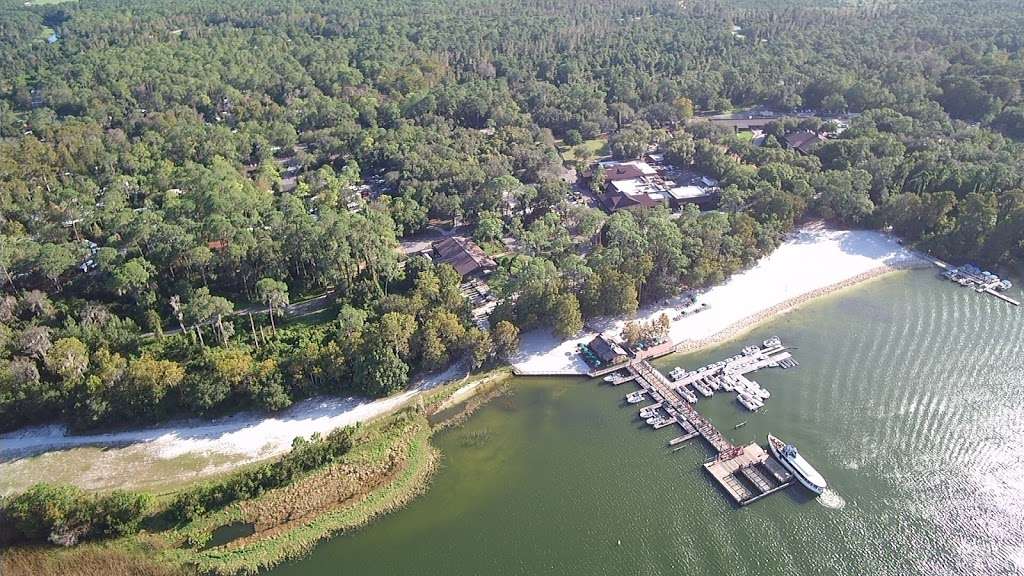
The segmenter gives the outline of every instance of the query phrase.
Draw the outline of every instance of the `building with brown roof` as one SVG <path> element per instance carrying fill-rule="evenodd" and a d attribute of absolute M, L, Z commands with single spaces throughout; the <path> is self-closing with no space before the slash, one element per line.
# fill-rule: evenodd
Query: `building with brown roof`
<path fill-rule="evenodd" d="M 816 147 L 826 140 L 825 138 L 814 132 L 808 131 L 803 131 L 785 135 L 786 146 L 790 149 L 795 150 L 803 154 L 811 154 Z"/>
<path fill-rule="evenodd" d="M 628 356 L 624 349 L 620 346 L 604 336 L 599 334 L 590 341 L 586 346 L 606 365 L 615 364 L 627 360 Z"/>
<path fill-rule="evenodd" d="M 638 178 L 626 180 L 611 181 L 606 184 L 605 192 L 601 200 L 610 213 L 620 209 L 635 207 L 647 207 L 666 206 L 667 202 L 663 188 L 645 178 Z"/>
<path fill-rule="evenodd" d="M 476 244 L 467 238 L 454 236 L 435 242 L 431 245 L 435 255 L 434 261 L 440 263 L 447 263 L 453 266 L 458 273 L 464 277 L 469 275 L 490 273 L 496 266 L 496 262 L 491 258 Z"/>
<path fill-rule="evenodd" d="M 629 180 L 657 175 L 656 170 L 645 162 L 639 161 L 630 161 L 632 162 L 612 163 L 607 163 L 603 165 L 605 182 L 612 182 L 624 180 Z"/>

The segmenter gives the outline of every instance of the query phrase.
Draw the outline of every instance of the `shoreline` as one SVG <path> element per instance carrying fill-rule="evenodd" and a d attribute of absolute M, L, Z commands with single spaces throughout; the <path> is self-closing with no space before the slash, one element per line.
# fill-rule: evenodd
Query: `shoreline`
<path fill-rule="evenodd" d="M 198 551 L 191 560 L 202 572 L 226 576 L 241 574 L 261 574 L 284 562 L 306 556 L 320 543 L 333 537 L 363 528 L 383 516 L 405 507 L 428 489 L 433 478 L 440 466 L 442 454 L 431 442 L 434 430 L 422 415 L 411 417 L 413 429 L 403 434 L 387 447 L 385 455 L 377 457 L 393 466 L 376 484 L 365 491 L 358 491 L 350 498 L 311 512 L 305 517 L 289 520 L 279 525 L 213 548 Z M 284 491 L 298 491 L 298 484 L 285 487 Z M 321 470 L 320 474 L 331 475 L 329 467 Z M 261 496 L 252 502 L 258 506 Z M 206 531 L 214 526 L 205 526 Z"/>
<path fill-rule="evenodd" d="M 692 351 L 736 337 L 757 324 L 818 297 L 900 269 L 929 267 L 933 265 L 928 258 L 904 246 L 893 236 L 871 230 L 833 230 L 815 221 L 795 230 L 781 245 L 748 268 L 709 288 L 685 292 L 675 297 L 646 306 L 630 317 L 598 318 L 589 320 L 585 331 L 568 340 L 559 340 L 547 331 L 535 330 L 521 336 L 521 352 L 512 362 L 515 374 L 522 376 L 586 376 L 594 371 L 577 354 L 577 347 L 586 344 L 599 333 L 616 341 L 628 321 L 652 321 L 664 314 L 671 319 L 665 353 Z M 688 299 L 691 294 L 704 306 L 685 315 L 683 308 L 693 309 Z"/>
<path fill-rule="evenodd" d="M 92 490 L 119 487 L 155 488 L 169 483 L 162 473 L 153 481 L 153 470 L 175 466 L 175 480 L 193 481 L 287 452 L 294 438 L 374 419 L 431 397 L 433 391 L 443 388 L 452 396 L 449 405 L 467 401 L 479 391 L 473 382 L 486 374 L 470 376 L 457 363 L 445 371 L 422 378 L 401 393 L 381 399 L 316 397 L 305 400 L 275 415 L 243 413 L 207 422 L 189 420 L 166 423 L 158 427 L 74 436 L 59 426 L 34 427 L 0 435 L 0 471 L 20 480 L 0 485 L 0 493 L 14 493 L 26 482 L 45 477 L 62 462 L 72 463 L 76 473 L 61 479 Z M 674 319 L 669 335 L 673 353 L 685 353 L 734 338 L 756 325 L 815 298 L 898 269 L 932 266 L 925 257 L 899 244 L 892 236 L 867 230 L 843 231 L 830 229 L 819 223 L 811 223 L 791 233 L 784 243 L 749 268 L 698 294 L 699 301 L 710 304 L 708 309 Z M 599 333 L 617 334 L 627 318 L 591 319 L 590 329 L 577 338 L 561 341 L 549 333 L 535 331 L 522 335 L 520 353 L 510 364 L 514 375 L 585 376 L 590 370 L 577 355 L 575 347 Z M 682 296 L 641 309 L 634 319 L 652 319 L 665 312 L 672 318 L 684 304 Z M 95 453 L 69 450 L 80 447 L 100 447 Z"/>
<path fill-rule="evenodd" d="M 130 562 L 139 573 L 181 576 L 200 574 L 229 576 L 262 574 L 283 562 L 304 557 L 321 542 L 359 529 L 392 512 L 402 508 L 427 491 L 441 464 L 442 453 L 431 443 L 435 430 L 418 409 L 409 408 L 358 430 L 354 446 L 347 454 L 285 484 L 247 499 L 235 501 L 179 525 L 161 526 L 116 538 L 84 542 L 72 548 L 15 544 L 0 552 L 0 564 L 14 576 L 57 572 L 48 567 L 73 565 L 75 558 L 86 555 L 104 564 Z M 208 545 L 218 531 L 237 526 L 250 526 L 254 532 L 231 537 L 214 546 Z M 159 518 L 165 512 L 162 504 L 149 511 L 149 519 Z M 60 573 L 89 575 L 95 572 L 64 569 Z M 144 557 L 136 555 L 141 548 L 148 552 Z"/>
<path fill-rule="evenodd" d="M 669 354 L 683 354 L 698 351 L 704 348 L 728 342 L 754 329 L 759 325 L 788 313 L 813 300 L 851 288 L 899 271 L 930 268 L 932 264 L 922 261 L 901 263 L 892 265 L 884 265 L 831 285 L 825 286 L 785 301 L 755 314 L 742 319 L 710 336 L 694 340 L 685 340 L 675 345 Z"/>
<path fill-rule="evenodd" d="M 185 420 L 167 423 L 157 427 L 75 436 L 59 425 L 34 427 L 0 435 L 0 471 L 8 480 L 0 483 L 0 495 L 14 494 L 45 478 L 77 485 L 90 490 L 125 488 L 160 493 L 225 473 L 247 465 L 276 458 L 290 450 L 293 438 L 326 433 L 337 428 L 357 424 L 363 425 L 395 413 L 450 387 L 463 387 L 488 374 L 469 375 L 460 361 L 454 363 L 447 370 L 423 377 L 403 392 L 380 399 L 353 397 L 316 397 L 304 400 L 277 414 L 241 413 L 211 421 Z M 52 475 L 54 467 L 70 471 L 66 477 L 55 479 Z M 175 466 L 173 478 L 159 471 Z"/>

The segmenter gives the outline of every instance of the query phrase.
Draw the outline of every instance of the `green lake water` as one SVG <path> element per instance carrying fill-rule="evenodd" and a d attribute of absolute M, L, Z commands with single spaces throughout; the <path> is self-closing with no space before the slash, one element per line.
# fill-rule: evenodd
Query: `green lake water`
<path fill-rule="evenodd" d="M 445 458 L 427 493 L 408 506 L 360 530 L 325 541 L 305 557 L 273 569 L 272 575 L 657 575 L 680 574 L 781 575 L 877 574 L 994 575 L 1024 574 L 1024 310 L 939 280 L 929 271 L 903 272 L 812 302 L 733 341 L 695 354 L 658 360 L 663 371 L 680 364 L 691 368 L 737 353 L 740 347 L 776 334 L 792 347 L 800 368 L 763 370 L 751 376 L 773 393 L 764 410 L 752 415 L 723 392 L 696 406 L 735 442 L 761 441 L 769 431 L 797 445 L 846 503 L 841 509 L 826 507 L 798 485 L 742 509 L 734 506 L 700 466 L 712 453 L 698 438 L 674 453 L 665 445 L 678 429 L 650 430 L 622 400 L 632 385 L 615 388 L 593 380 L 566 378 L 524 378 L 514 381 L 513 392 L 488 404 L 463 425 L 434 437 Z"/>

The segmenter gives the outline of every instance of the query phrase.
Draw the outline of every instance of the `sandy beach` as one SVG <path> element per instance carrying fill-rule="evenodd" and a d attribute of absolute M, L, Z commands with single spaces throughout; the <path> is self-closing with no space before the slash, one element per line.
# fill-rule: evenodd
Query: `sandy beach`
<path fill-rule="evenodd" d="M 0 435 L 0 474 L 17 481 L 0 483 L 0 494 L 40 481 L 52 471 L 79 470 L 67 479 L 90 488 L 123 485 L 125 477 L 138 477 L 138 485 L 164 462 L 173 462 L 177 476 L 200 477 L 287 452 L 296 436 L 304 437 L 369 420 L 400 408 L 425 390 L 466 376 L 463 367 L 456 367 L 422 379 L 401 394 L 374 400 L 359 397 L 307 399 L 275 415 L 243 413 L 211 421 L 185 420 L 150 428 L 86 435 L 73 435 L 60 425 L 33 427 Z M 811 299 L 902 267 L 929 266 L 927 261 L 901 246 L 893 237 L 870 231 L 836 231 L 814 224 L 794 232 L 785 243 L 753 267 L 698 295 L 698 302 L 708 303 L 707 310 L 672 321 L 670 337 L 680 350 L 690 350 L 731 338 L 752 326 Z M 522 335 L 521 351 L 512 366 L 521 374 L 584 374 L 588 369 L 575 352 L 577 344 L 589 341 L 598 331 L 617 336 L 627 319 L 606 319 L 588 322 L 589 328 L 575 338 L 561 342 L 548 332 L 536 331 Z M 642 310 L 635 318 L 655 318 L 664 312 L 676 318 L 683 296 Z M 454 394 L 458 398 L 467 397 L 478 384 L 469 383 Z M 105 447 L 87 455 L 74 448 Z M 198 459 L 188 470 L 183 461 Z"/>
<path fill-rule="evenodd" d="M 64 475 L 69 467 L 73 469 L 64 480 L 89 488 L 162 485 L 162 479 L 153 477 L 153 469 L 161 467 L 161 462 L 174 462 L 175 473 L 182 478 L 196 478 L 222 472 L 252 462 L 282 454 L 290 450 L 294 438 L 326 433 L 337 428 L 367 421 L 399 409 L 422 393 L 443 384 L 464 378 L 467 374 L 464 366 L 458 363 L 445 371 L 422 378 L 400 394 L 378 399 L 358 397 L 316 397 L 301 401 L 273 415 L 245 412 L 213 420 L 180 420 L 153 427 L 98 434 L 73 435 L 62 425 L 35 426 L 0 435 L 0 494 L 13 492 L 48 478 L 45 474 L 57 471 Z M 103 450 L 83 454 L 73 449 L 104 446 Z"/>
<path fill-rule="evenodd" d="M 751 268 L 735 275 L 724 283 L 697 294 L 697 302 L 709 305 L 705 310 L 677 319 L 685 295 L 641 310 L 633 319 L 652 320 L 665 312 L 672 320 L 669 337 L 679 351 L 693 350 L 734 337 L 763 321 L 790 310 L 811 299 L 879 276 L 897 269 L 930 266 L 929 262 L 903 246 L 892 236 L 868 230 L 843 231 L 830 229 L 815 222 L 792 233 L 782 245 Z M 549 332 L 535 331 L 522 335 L 520 353 L 512 362 L 518 374 L 532 375 L 585 374 L 589 369 L 575 352 L 578 344 L 589 342 L 598 332 L 617 337 L 628 319 L 619 318 L 588 322 L 588 329 L 576 338 L 560 341 Z"/>

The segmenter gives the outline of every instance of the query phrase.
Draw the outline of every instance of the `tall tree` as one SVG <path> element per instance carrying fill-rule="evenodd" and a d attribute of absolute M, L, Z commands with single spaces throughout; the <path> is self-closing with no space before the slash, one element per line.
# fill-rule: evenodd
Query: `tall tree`
<path fill-rule="evenodd" d="M 256 283 L 257 293 L 261 301 L 268 306 L 272 329 L 276 332 L 275 316 L 282 315 L 289 304 L 288 286 L 283 282 L 270 278 L 264 278 Z"/>

